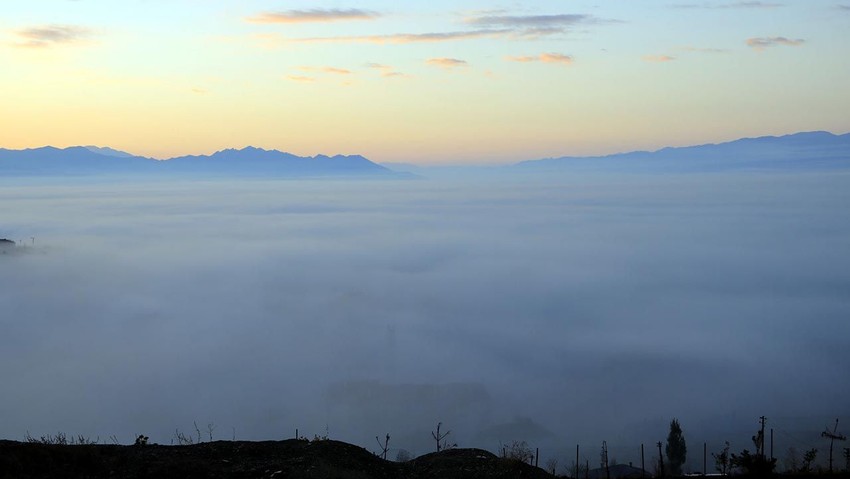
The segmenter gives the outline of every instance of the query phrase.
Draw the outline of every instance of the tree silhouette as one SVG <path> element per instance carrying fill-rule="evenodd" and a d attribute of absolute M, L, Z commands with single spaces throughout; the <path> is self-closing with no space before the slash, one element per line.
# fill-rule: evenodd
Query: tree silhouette
<path fill-rule="evenodd" d="M 726 441 L 723 449 L 718 453 L 711 453 L 715 461 L 715 467 L 717 471 L 723 475 L 726 475 L 729 469 L 730 463 L 730 443 Z"/>
<path fill-rule="evenodd" d="M 670 428 L 667 439 L 665 450 L 670 470 L 670 474 L 674 476 L 680 476 L 682 472 L 682 466 L 686 461 L 687 449 L 686 444 L 681 427 L 677 419 L 673 419 L 670 424 Z"/>
<path fill-rule="evenodd" d="M 441 433 L 440 430 L 442 424 L 440 421 L 437 425 L 436 431 L 431 432 L 432 437 L 436 442 L 436 451 L 439 452 L 442 450 L 449 449 L 456 447 L 456 444 L 449 444 L 445 439 L 452 431 L 446 431 L 445 433 Z"/>
<path fill-rule="evenodd" d="M 802 465 L 800 467 L 796 472 L 803 473 L 808 473 L 812 472 L 812 465 L 816 459 L 818 450 L 815 448 L 807 450 L 804 454 Z"/>
<path fill-rule="evenodd" d="M 746 448 L 739 454 L 732 454 L 730 460 L 731 466 L 740 468 L 744 474 L 750 475 L 763 476 L 772 474 L 776 466 L 777 459 L 773 458 L 768 459 L 763 453 L 764 437 L 763 431 L 765 419 L 763 415 L 760 419 L 762 426 L 757 435 L 753 436 L 752 440 L 756 448 L 757 453 L 751 454 Z"/>
<path fill-rule="evenodd" d="M 744 474 L 758 476 L 764 476 L 772 474 L 775 468 L 777 460 L 774 458 L 769 459 L 760 454 L 751 454 L 746 448 L 739 454 L 732 454 L 730 460 L 731 466 L 740 468 Z"/>

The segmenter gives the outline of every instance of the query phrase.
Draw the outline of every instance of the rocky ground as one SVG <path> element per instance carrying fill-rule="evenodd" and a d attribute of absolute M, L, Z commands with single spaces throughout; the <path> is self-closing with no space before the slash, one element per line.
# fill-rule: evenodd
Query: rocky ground
<path fill-rule="evenodd" d="M 552 478 L 545 471 L 517 460 L 499 458 L 491 453 L 477 449 L 455 449 L 425 455 L 404 463 L 385 461 L 363 448 L 332 440 L 309 441 L 292 439 L 283 441 L 254 442 L 224 441 L 181 446 L 59 445 L 0 441 L 0 479 L 56 478 L 71 479 L 94 478 L 148 478 L 169 479 L 212 478 L 397 479 Z"/>

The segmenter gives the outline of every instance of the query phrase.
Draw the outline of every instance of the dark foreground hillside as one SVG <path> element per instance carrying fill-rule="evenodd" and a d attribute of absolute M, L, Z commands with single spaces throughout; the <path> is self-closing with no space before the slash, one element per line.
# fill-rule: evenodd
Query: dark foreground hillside
<path fill-rule="evenodd" d="M 403 479 L 552 478 L 545 471 L 516 460 L 502 459 L 486 451 L 475 449 L 456 449 L 425 455 L 403 464 L 382 460 L 363 448 L 337 441 L 311 441 L 293 439 L 284 441 L 252 442 L 223 441 L 184 446 L 54 445 L 0 441 L 0 478 L 61 478 L 66 479 L 99 478 L 156 478 L 161 479 L 228 478 Z"/>

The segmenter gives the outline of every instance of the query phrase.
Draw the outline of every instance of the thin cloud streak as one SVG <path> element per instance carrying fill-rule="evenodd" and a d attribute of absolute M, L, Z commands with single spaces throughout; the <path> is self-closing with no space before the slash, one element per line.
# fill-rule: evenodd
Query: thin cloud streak
<path fill-rule="evenodd" d="M 799 46 L 806 42 L 804 39 L 791 39 L 780 36 L 775 37 L 760 37 L 750 38 L 746 40 L 746 44 L 753 49 L 760 51 L 770 47 L 779 46 Z"/>
<path fill-rule="evenodd" d="M 395 70 L 393 66 L 377 63 L 368 63 L 364 65 L 367 68 L 378 71 L 381 77 L 386 78 L 393 78 L 406 77 L 410 76 Z"/>
<path fill-rule="evenodd" d="M 340 68 L 328 66 L 322 67 L 318 67 L 302 66 L 297 69 L 303 72 L 317 72 L 333 74 L 342 75 L 349 75 L 353 73 L 351 70 Z"/>
<path fill-rule="evenodd" d="M 779 3 L 764 2 L 758 1 L 744 1 L 735 3 L 717 4 L 704 3 L 700 4 L 676 4 L 672 5 L 673 8 L 686 9 L 771 9 L 783 7 L 786 5 Z"/>
<path fill-rule="evenodd" d="M 584 14 L 559 14 L 557 15 L 508 16 L 484 16 L 467 19 L 466 23 L 471 25 L 490 26 L 527 27 L 554 26 L 572 26 L 581 23 L 587 23 L 595 20 L 593 16 Z"/>
<path fill-rule="evenodd" d="M 296 75 L 290 75 L 286 77 L 291 81 L 302 83 L 312 83 L 316 81 L 316 78 L 312 77 Z"/>
<path fill-rule="evenodd" d="M 473 26 L 483 28 L 467 31 L 358 35 L 296 38 L 277 37 L 278 41 L 286 43 L 331 43 L 354 44 L 360 43 L 377 44 L 396 44 L 433 43 L 466 40 L 487 39 L 497 39 L 530 40 L 564 33 L 571 27 L 579 24 L 598 23 L 606 22 L 590 15 L 580 14 L 562 14 L 558 15 L 510 16 L 493 15 L 469 18 L 464 23 Z M 265 40 L 273 37 L 262 35 Z M 279 17 L 268 17 L 269 20 Z M 289 21 L 289 17 L 284 18 Z"/>
<path fill-rule="evenodd" d="M 406 33 L 383 35 L 374 35 L 352 36 L 299 38 L 284 39 L 285 42 L 298 43 L 355 43 L 388 44 L 433 43 L 461 40 L 467 40 L 504 37 L 512 30 L 502 29 L 500 30 L 460 31 L 452 32 L 414 34 Z"/>
<path fill-rule="evenodd" d="M 430 58 L 425 62 L 429 65 L 438 66 L 442 68 L 447 68 L 468 67 L 468 61 L 452 58 Z"/>
<path fill-rule="evenodd" d="M 730 51 L 726 49 L 715 48 L 697 47 L 690 46 L 686 46 L 680 49 L 687 52 L 704 53 L 727 53 Z"/>
<path fill-rule="evenodd" d="M 642 57 L 642 61 L 653 63 L 664 63 L 673 61 L 677 58 L 669 55 L 646 55 Z"/>
<path fill-rule="evenodd" d="M 48 25 L 42 26 L 30 27 L 16 31 L 15 34 L 21 41 L 13 45 L 24 48 L 46 48 L 60 45 L 75 44 L 92 36 L 92 31 L 88 28 L 71 25 Z"/>
<path fill-rule="evenodd" d="M 544 63 L 549 63 L 568 64 L 566 65 L 572 64 L 574 60 L 571 56 L 558 53 L 544 53 L 540 55 L 540 61 Z"/>
<path fill-rule="evenodd" d="M 573 57 L 569 55 L 558 53 L 543 53 L 536 56 L 509 56 L 505 58 L 508 61 L 520 63 L 528 63 L 537 62 L 567 65 L 572 65 L 575 61 Z"/>
<path fill-rule="evenodd" d="M 509 56 L 505 58 L 507 59 L 505 60 L 515 62 L 522 63 L 526 63 L 535 62 L 539 60 L 539 57 L 533 56 Z"/>
<path fill-rule="evenodd" d="M 467 18 L 464 22 L 469 25 L 483 27 L 503 27 L 511 30 L 513 38 L 526 39 L 535 39 L 541 37 L 567 33 L 571 28 L 584 24 L 617 23 L 617 20 L 604 20 L 588 14 L 558 14 L 556 15 L 491 15 Z"/>
<path fill-rule="evenodd" d="M 345 21 L 357 21 L 374 20 L 381 15 L 372 11 L 357 9 L 311 9 L 309 10 L 292 10 L 281 12 L 265 12 L 246 19 L 249 23 L 282 24 L 319 23 L 325 23 Z"/>

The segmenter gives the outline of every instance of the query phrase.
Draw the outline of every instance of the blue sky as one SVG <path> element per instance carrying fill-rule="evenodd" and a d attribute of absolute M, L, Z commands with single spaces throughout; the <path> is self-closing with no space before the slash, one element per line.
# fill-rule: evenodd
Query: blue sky
<path fill-rule="evenodd" d="M 0 120 L 0 145 L 14 148 L 87 143 L 110 146 L 158 157 L 251 145 L 303 153 L 360 153 L 377 160 L 428 163 L 497 163 L 549 156 L 602 153 L 727 140 L 739 137 L 822 129 L 842 133 L 850 130 L 850 61 L 850 3 L 841 0 L 731 1 L 543 1 L 504 3 L 468 1 L 394 2 L 241 1 L 159 0 L 117 2 L 89 0 L 0 1 L 0 98 L 8 111 Z"/>

